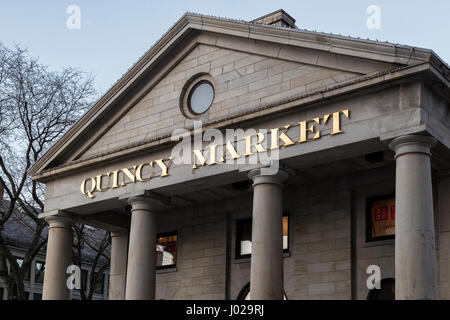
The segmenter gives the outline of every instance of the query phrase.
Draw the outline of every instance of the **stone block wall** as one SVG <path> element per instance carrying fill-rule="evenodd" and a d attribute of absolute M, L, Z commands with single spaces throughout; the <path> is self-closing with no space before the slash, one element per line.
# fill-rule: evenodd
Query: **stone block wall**
<path fill-rule="evenodd" d="M 205 123 L 247 111 L 259 106 L 274 103 L 299 94 L 344 81 L 357 76 L 355 72 L 348 72 L 258 55 L 203 44 L 199 44 L 178 64 L 140 101 L 83 155 L 84 158 L 95 154 L 114 150 L 137 142 L 151 140 L 171 133 L 175 129 L 192 127 L 192 120 L 185 118 L 181 112 L 180 105 L 180 98 L 183 88 L 187 81 L 197 74 L 208 73 L 214 78 L 215 94 L 214 102 L 208 112 L 201 116 L 199 120 Z"/>
<path fill-rule="evenodd" d="M 351 299 L 351 267 L 350 196 L 350 192 L 316 190 L 317 193 L 302 197 L 293 198 L 291 203 L 293 215 L 292 236 L 291 242 L 292 246 L 292 256 L 286 260 L 286 269 L 291 270 L 285 277 L 285 289 L 289 299 Z"/>
<path fill-rule="evenodd" d="M 166 212 L 158 216 L 158 233 L 178 231 L 177 262 L 176 269 L 167 269 L 157 270 L 156 285 L 156 299 L 225 299 L 225 293 L 226 218 L 226 214 L 215 211 L 213 204 L 200 207 L 190 207 L 183 210 Z"/>
<path fill-rule="evenodd" d="M 284 194 L 284 210 L 289 212 L 289 253 L 284 254 L 284 280 L 285 292 L 288 299 L 366 299 L 369 291 L 366 284 L 368 276 L 366 270 L 369 265 L 379 265 L 381 270 L 381 278 L 394 278 L 394 240 L 366 242 L 366 198 L 394 193 L 395 166 L 389 166 L 340 177 L 306 183 L 294 183 L 285 187 Z M 182 210 L 172 210 L 159 215 L 158 232 L 178 231 L 179 238 L 177 266 L 176 270 L 167 270 L 157 271 L 157 299 L 236 299 L 241 291 L 250 282 L 250 258 L 236 259 L 235 255 L 236 243 L 236 224 L 238 220 L 251 217 L 252 207 L 252 196 L 250 192 L 243 192 L 242 196 L 194 207 L 190 206 Z M 442 262 L 447 259 L 446 250 L 441 253 L 436 252 L 439 269 L 449 269 Z M 435 208 L 442 211 L 449 210 L 442 195 Z M 446 222 L 441 217 L 441 238 L 445 241 L 446 230 L 442 224 Z M 440 193 L 445 192 L 446 183 L 439 183 Z M 443 272 L 443 289 L 447 288 L 445 282 L 447 272 Z"/>

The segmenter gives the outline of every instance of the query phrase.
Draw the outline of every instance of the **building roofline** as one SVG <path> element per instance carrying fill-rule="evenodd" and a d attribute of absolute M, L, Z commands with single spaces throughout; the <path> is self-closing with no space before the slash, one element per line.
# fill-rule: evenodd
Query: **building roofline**
<path fill-rule="evenodd" d="M 363 52 L 365 58 L 386 61 L 399 64 L 410 65 L 418 63 L 429 62 L 433 65 L 443 74 L 446 79 L 450 79 L 450 68 L 444 61 L 431 50 L 427 49 L 384 42 L 363 39 L 306 30 L 250 22 L 239 20 L 187 12 L 148 50 L 138 60 L 76 123 L 27 171 L 34 179 L 65 149 L 69 146 L 75 136 L 88 128 L 88 124 L 104 112 L 107 107 L 120 97 L 142 77 L 144 72 L 158 62 L 159 58 L 182 38 L 194 30 L 219 33 L 289 45 L 309 48 L 315 50 L 326 51 L 344 55 L 357 56 Z M 370 49 L 364 51 L 357 43 L 371 45 Z M 321 42 L 316 39 L 318 35 L 324 37 Z"/>

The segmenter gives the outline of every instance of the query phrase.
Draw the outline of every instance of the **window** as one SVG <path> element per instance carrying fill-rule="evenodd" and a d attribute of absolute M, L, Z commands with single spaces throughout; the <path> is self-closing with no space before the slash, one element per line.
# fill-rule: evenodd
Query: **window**
<path fill-rule="evenodd" d="M 157 256 L 157 263 L 156 265 L 158 269 L 174 267 L 176 266 L 177 237 L 177 232 L 167 233 L 158 235 L 157 240 L 156 248 Z"/>
<path fill-rule="evenodd" d="M 41 261 L 36 261 L 35 266 L 35 283 L 43 283 L 44 279 L 45 267 L 45 263 Z"/>
<path fill-rule="evenodd" d="M 38 293 L 34 293 L 33 296 L 33 300 L 42 300 L 42 294 Z"/>
<path fill-rule="evenodd" d="M 94 293 L 101 294 L 105 293 L 104 292 L 104 284 L 105 276 L 106 275 L 102 274 L 96 280 L 94 284 Z"/>
<path fill-rule="evenodd" d="M 385 278 L 387 279 L 382 279 L 380 285 L 380 289 L 373 289 L 369 291 L 368 295 L 367 300 L 395 300 L 395 279 L 391 278 Z"/>
<path fill-rule="evenodd" d="M 238 220 L 236 227 L 236 259 L 250 257 L 251 253 L 251 248 L 252 218 L 247 218 L 249 219 Z M 289 252 L 289 217 L 287 212 L 283 214 L 282 220 L 283 248 L 284 252 Z"/>
<path fill-rule="evenodd" d="M 24 279 L 25 281 L 29 281 L 30 279 L 30 272 L 31 266 L 29 266 L 29 267 L 26 271 L 24 275 Z M 17 263 L 19 267 L 20 268 L 21 268 L 23 263 L 23 259 L 21 258 L 16 258 Z"/>
<path fill-rule="evenodd" d="M 76 232 L 73 232 L 73 238 L 72 245 L 73 247 L 77 247 L 80 246 L 83 250 L 84 246 L 84 240 L 83 238 L 79 238 Z"/>
<path fill-rule="evenodd" d="M 185 83 L 181 92 L 180 101 L 180 105 L 181 111 L 185 117 L 192 119 L 198 119 L 203 114 L 209 110 L 213 104 L 215 92 L 214 87 L 215 80 L 211 75 L 204 73 L 199 73 L 194 75 L 187 81 Z"/>
<path fill-rule="evenodd" d="M 209 81 L 204 80 L 199 82 L 190 90 L 188 98 L 188 104 L 190 111 L 194 114 L 198 115 L 203 113 L 207 111 L 210 107 L 213 101 L 214 97 L 214 89 L 212 85 Z"/>
<path fill-rule="evenodd" d="M 81 269 L 81 283 L 85 285 L 84 286 L 85 290 L 87 290 L 88 277 L 88 270 L 84 269 Z"/>
<path fill-rule="evenodd" d="M 252 222 L 252 218 L 237 221 L 237 242 L 236 240 L 237 248 L 236 257 L 239 258 L 249 257 L 251 254 L 251 242 Z"/>
<path fill-rule="evenodd" d="M 386 195 L 384 196 L 376 197 L 367 199 L 367 205 L 366 212 L 367 210 L 366 227 L 366 241 L 372 241 L 389 239 L 393 239 L 395 234 L 395 195 Z"/>
<path fill-rule="evenodd" d="M 0 300 L 4 300 L 3 299 L 4 288 L 0 287 Z"/>
<path fill-rule="evenodd" d="M 289 218 L 287 214 L 285 216 L 284 214 L 282 218 L 283 232 L 283 248 L 284 252 L 289 252 L 289 227 L 288 229 Z"/>

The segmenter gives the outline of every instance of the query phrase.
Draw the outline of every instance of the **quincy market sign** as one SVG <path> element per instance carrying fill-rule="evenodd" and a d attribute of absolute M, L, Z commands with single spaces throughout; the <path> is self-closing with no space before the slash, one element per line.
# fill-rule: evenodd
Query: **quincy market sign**
<path fill-rule="evenodd" d="M 222 163 L 229 159 L 234 160 L 248 157 L 254 154 L 253 149 L 258 153 L 262 153 L 299 144 L 318 139 L 322 136 L 318 125 L 326 126 L 331 124 L 331 136 L 345 132 L 341 128 L 341 119 L 343 115 L 349 120 L 350 114 L 349 108 L 309 120 L 299 122 L 295 124 L 299 129 L 299 139 L 295 141 L 287 135 L 287 130 L 295 125 L 287 125 L 282 128 L 275 128 L 270 130 L 270 141 L 268 141 L 268 134 L 260 132 L 244 136 L 245 148 L 245 152 L 240 154 L 234 144 L 234 140 L 228 140 L 220 147 L 224 148 L 218 152 L 218 144 L 210 145 L 207 151 L 198 149 L 193 150 L 193 164 L 192 169 L 196 169 L 200 166 L 209 165 L 214 165 Z M 174 160 L 172 156 L 167 159 L 161 159 L 145 162 L 135 165 L 131 168 L 123 168 L 111 171 L 104 174 L 100 174 L 86 178 L 81 183 L 80 190 L 82 194 L 90 198 L 95 198 L 95 192 L 104 192 L 110 189 L 114 189 L 122 187 L 129 183 L 146 182 L 155 177 L 165 177 L 169 176 L 169 169 Z M 155 168 L 158 168 L 158 175 L 155 174 Z M 256 142 L 251 141 L 256 135 Z M 265 144 L 266 148 L 262 145 Z"/>

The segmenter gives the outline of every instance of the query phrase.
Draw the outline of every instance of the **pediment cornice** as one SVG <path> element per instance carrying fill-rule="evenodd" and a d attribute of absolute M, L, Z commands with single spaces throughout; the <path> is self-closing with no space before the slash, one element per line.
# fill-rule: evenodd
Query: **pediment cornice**
<path fill-rule="evenodd" d="M 430 50 L 381 42 L 358 39 L 304 30 L 264 25 L 237 20 L 218 18 L 202 15 L 187 13 L 130 68 L 94 105 L 77 123 L 38 160 L 29 171 L 33 179 L 44 181 L 54 175 L 59 175 L 78 168 L 116 157 L 123 157 L 130 153 L 164 144 L 167 137 L 159 137 L 154 141 L 148 141 L 124 150 L 118 150 L 107 155 L 97 155 L 81 160 L 73 160 L 63 165 L 57 163 L 57 159 L 80 139 L 85 137 L 94 124 L 104 120 L 105 115 L 122 99 L 136 87 L 143 78 L 156 68 L 161 67 L 157 64 L 170 54 L 174 55 L 173 49 L 178 48 L 176 54 L 180 58 L 198 44 L 193 39 L 197 36 L 203 34 L 217 34 L 223 36 L 224 41 L 237 38 L 253 41 L 263 41 L 271 44 L 311 50 L 393 64 L 397 70 L 392 69 L 384 71 L 389 73 L 388 80 L 385 75 L 375 74 L 361 77 L 357 83 L 342 84 L 337 88 L 328 88 L 323 92 L 310 93 L 304 97 L 293 97 L 293 101 L 281 101 L 278 105 L 260 106 L 260 110 L 253 111 L 264 114 L 274 112 L 283 106 L 311 103 L 326 96 L 331 97 L 359 87 L 393 79 L 397 77 L 404 77 L 405 73 L 421 71 L 432 68 L 434 73 L 448 86 L 449 77 L 449 68 L 441 59 Z M 231 122 L 248 120 L 249 115 L 237 115 L 231 119 L 223 119 L 211 125 L 219 127 Z M 281 58 L 289 59 L 288 53 L 282 53 L 287 56 Z"/>

